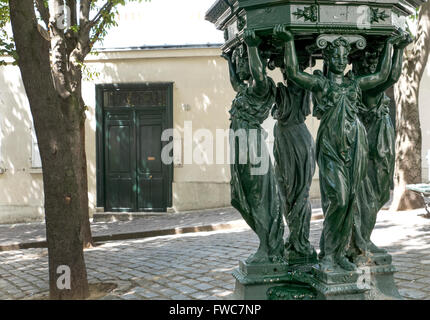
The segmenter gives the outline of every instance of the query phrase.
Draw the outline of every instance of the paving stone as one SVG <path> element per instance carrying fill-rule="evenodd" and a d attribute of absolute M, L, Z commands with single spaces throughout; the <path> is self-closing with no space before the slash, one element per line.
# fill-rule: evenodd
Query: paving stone
<path fill-rule="evenodd" d="M 415 281 L 410 281 L 412 282 L 406 282 L 402 283 L 402 286 L 416 289 L 422 289 L 426 287 L 427 285 L 423 283 Z"/>
<path fill-rule="evenodd" d="M 200 283 L 200 282 L 194 279 L 187 279 L 181 282 L 184 284 L 191 285 L 195 285 Z"/>
<path fill-rule="evenodd" d="M 154 298 L 158 296 L 159 296 L 159 294 L 148 290 L 144 290 L 146 291 L 139 291 L 139 295 L 143 296 L 144 297 L 149 299 Z"/>
<path fill-rule="evenodd" d="M 430 277 L 426 278 L 422 278 L 417 280 L 417 282 L 423 283 L 429 285 L 430 285 Z"/>
<path fill-rule="evenodd" d="M 419 265 L 417 263 L 411 262 L 407 262 L 399 261 L 401 262 L 395 261 L 393 261 L 393 263 L 397 268 L 397 266 L 402 267 L 408 268 L 405 270 L 411 270 L 416 269 Z"/>
<path fill-rule="evenodd" d="M 170 288 L 164 288 L 160 290 L 159 289 L 159 293 L 160 293 L 165 296 L 170 296 L 177 295 L 179 292 Z"/>
<path fill-rule="evenodd" d="M 419 279 L 423 277 L 424 276 L 410 273 L 395 273 L 394 276 L 395 278 L 407 280 L 415 280 Z"/>
<path fill-rule="evenodd" d="M 190 294 L 196 292 L 197 290 L 188 286 L 182 285 L 180 286 L 176 286 L 175 289 L 184 294 Z"/>
<path fill-rule="evenodd" d="M 422 299 L 426 297 L 426 293 L 415 289 L 399 289 L 399 293 L 403 296 L 407 298 L 418 299 Z"/>
<path fill-rule="evenodd" d="M 185 295 L 182 294 L 179 294 L 171 296 L 171 299 L 174 300 L 191 300 L 191 298 Z"/>
<path fill-rule="evenodd" d="M 430 271 L 422 270 L 415 270 L 414 273 L 420 275 L 425 276 L 423 277 L 428 277 L 430 275 Z"/>
<path fill-rule="evenodd" d="M 194 286 L 194 287 L 201 290 L 205 290 L 213 288 L 214 287 L 206 283 L 200 283 L 195 285 Z"/>
<path fill-rule="evenodd" d="M 200 300 L 205 299 L 211 296 L 210 294 L 203 292 L 197 292 L 193 294 L 190 295 L 195 299 L 199 299 Z"/>
<path fill-rule="evenodd" d="M 121 280 L 127 280 L 132 278 L 134 276 L 127 274 L 119 274 L 117 277 Z"/>

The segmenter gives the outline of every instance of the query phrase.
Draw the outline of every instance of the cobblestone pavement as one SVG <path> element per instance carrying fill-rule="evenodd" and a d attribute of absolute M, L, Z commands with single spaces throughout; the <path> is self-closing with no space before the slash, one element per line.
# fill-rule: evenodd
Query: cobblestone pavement
<path fill-rule="evenodd" d="M 247 227 L 228 230 L 122 241 L 110 242 L 96 248 L 84 251 L 90 283 L 105 282 L 114 282 L 118 284 L 118 288 L 102 299 L 226 299 L 234 290 L 234 280 L 230 273 L 238 264 L 238 259 L 244 259 L 251 253 L 255 251 L 258 243 L 257 237 Z M 374 242 L 388 250 L 393 257 L 393 262 L 399 271 L 395 276 L 396 283 L 401 294 L 408 299 L 430 299 L 430 220 L 420 217 L 421 211 L 398 213 L 380 212 L 373 236 Z M 29 249 L 12 251 L 0 252 L 0 299 L 29 299 L 48 293 L 47 249 Z M 311 242 L 317 247 L 323 221 L 312 221 L 311 226 Z"/>
<path fill-rule="evenodd" d="M 133 220 L 126 221 L 106 222 L 97 222 L 91 224 L 93 236 L 98 236 L 122 233 L 141 232 L 145 231 L 160 230 L 185 227 L 218 224 L 242 220 L 240 214 L 234 208 L 223 208 L 221 209 L 206 210 L 197 212 L 173 213 L 168 213 L 161 215 L 145 215 Z M 46 238 L 44 221 L 35 223 L 19 224 L 6 224 L 0 225 L 0 245 L 9 245 L 27 242 L 44 241 Z"/>

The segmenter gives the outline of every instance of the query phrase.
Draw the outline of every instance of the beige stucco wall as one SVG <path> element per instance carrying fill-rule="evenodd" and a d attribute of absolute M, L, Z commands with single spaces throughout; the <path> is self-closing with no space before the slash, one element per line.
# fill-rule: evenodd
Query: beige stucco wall
<path fill-rule="evenodd" d="M 39 220 L 43 218 L 43 190 L 42 175 L 40 170 L 35 170 L 31 168 L 31 152 L 32 138 L 31 134 L 32 120 L 28 103 L 23 86 L 18 68 L 11 66 L 0 67 L 0 171 L 4 171 L 0 176 L 0 222 L 17 222 L 31 220 Z"/>
<path fill-rule="evenodd" d="M 98 71 L 101 75 L 93 81 L 86 81 L 83 86 L 83 94 L 86 104 L 90 107 L 87 113 L 87 129 L 86 143 L 88 164 L 89 194 L 89 205 L 92 212 L 96 209 L 95 100 L 95 84 L 108 83 L 174 82 L 174 100 L 173 111 L 174 128 L 181 132 L 183 142 L 184 121 L 192 121 L 193 133 L 198 129 L 207 129 L 215 135 L 215 129 L 227 129 L 229 125 L 229 116 L 228 111 L 235 94 L 231 88 L 228 75 L 227 63 L 220 56 L 220 51 L 214 48 L 186 49 L 179 49 L 119 51 L 104 52 L 87 60 L 90 71 Z M 6 172 L 0 175 L 0 222 L 14 222 L 32 219 L 41 219 L 43 215 L 43 193 L 42 172 L 31 169 L 31 118 L 28 104 L 17 67 L 9 66 L 0 68 L 0 168 L 5 168 Z M 229 177 L 229 164 L 181 164 L 174 167 L 173 200 L 173 209 L 177 211 L 226 206 L 230 203 Z M 430 149 L 430 128 L 426 123 L 430 118 L 430 110 L 427 106 L 430 99 L 430 72 L 427 68 L 421 87 L 420 106 L 423 135 L 423 155 Z M 273 119 L 268 119 L 263 125 L 269 132 L 268 142 L 270 149 L 273 145 Z M 319 199 L 318 172 L 315 173 L 310 198 Z M 319 121 L 309 116 L 306 123 L 315 138 Z M 193 141 L 194 150 L 199 148 L 206 152 L 203 141 Z M 280 72 L 269 72 L 276 82 L 282 81 Z M 423 157 L 424 177 L 427 177 L 427 161 Z M 182 109 L 183 103 L 191 106 L 189 111 Z M 225 153 L 227 158 L 227 141 L 225 141 Z M 216 154 L 214 145 L 213 153 L 215 162 Z"/>
<path fill-rule="evenodd" d="M 420 120 L 422 132 L 422 146 L 423 178 L 423 182 L 430 182 L 429 171 L 429 162 L 430 160 L 426 157 L 430 157 L 430 64 L 428 64 L 424 73 L 420 88 L 419 106 L 420 108 Z"/>

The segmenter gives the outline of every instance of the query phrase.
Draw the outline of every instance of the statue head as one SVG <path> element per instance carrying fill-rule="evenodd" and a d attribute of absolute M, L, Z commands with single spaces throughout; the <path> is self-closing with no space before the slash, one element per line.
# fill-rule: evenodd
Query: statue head
<path fill-rule="evenodd" d="M 343 74 L 348 64 L 348 57 L 351 50 L 351 46 L 348 40 L 347 40 L 342 37 L 338 37 L 335 41 L 329 42 L 323 50 L 323 55 L 324 61 L 327 66 L 329 71 L 336 74 Z"/>
<path fill-rule="evenodd" d="M 251 75 L 249 67 L 249 61 L 246 47 L 243 43 L 233 50 L 232 57 L 232 62 L 235 64 L 236 70 L 237 75 L 241 81 L 250 80 L 248 79 L 252 76 Z"/>
<path fill-rule="evenodd" d="M 360 56 L 353 58 L 353 71 L 359 75 L 363 75 L 372 74 L 376 72 L 379 61 L 383 48 L 375 45 L 376 46 L 369 46 L 369 49 L 361 53 Z"/>

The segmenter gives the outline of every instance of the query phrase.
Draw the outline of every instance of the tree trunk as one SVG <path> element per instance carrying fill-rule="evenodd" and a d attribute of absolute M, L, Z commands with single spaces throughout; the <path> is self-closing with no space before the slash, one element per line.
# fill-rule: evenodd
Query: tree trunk
<path fill-rule="evenodd" d="M 50 62 L 50 43 L 40 35 L 37 29 L 37 22 L 33 6 L 33 0 L 10 0 L 10 11 L 12 28 L 18 56 L 18 63 L 26 92 L 29 102 L 42 161 L 45 205 L 46 232 L 49 260 L 49 282 L 51 299 L 83 299 L 89 296 L 88 283 L 83 251 L 84 241 L 84 236 L 89 229 L 85 227 L 84 220 L 88 218 L 88 204 L 87 181 L 84 138 L 84 123 L 83 110 L 80 106 L 81 96 L 72 95 L 66 99 L 61 98 L 54 86 Z M 67 280 L 68 270 L 70 270 L 70 288 Z"/>
<path fill-rule="evenodd" d="M 50 299 L 73 299 L 86 298 L 88 294 L 88 283 L 83 252 L 84 240 L 84 218 L 88 219 L 88 197 L 86 187 L 87 183 L 83 168 L 86 168 L 85 158 L 81 156 L 85 152 L 81 137 L 83 121 L 77 111 L 75 98 L 73 96 L 66 101 L 60 98 L 55 107 L 65 110 L 69 109 L 70 114 L 49 131 L 39 132 L 39 139 L 46 143 L 39 143 L 44 168 L 49 168 L 48 172 L 44 172 L 45 208 L 49 261 L 50 287 Z M 57 271 L 58 265 L 64 265 L 70 268 L 71 273 L 70 290 L 58 288 L 57 281 L 59 277 Z"/>
<path fill-rule="evenodd" d="M 393 199 L 391 210 L 408 210 L 424 207 L 424 202 L 420 195 L 405 189 L 407 184 L 414 184 L 422 182 L 422 136 L 419 115 L 419 89 L 422 77 L 427 63 L 430 50 L 430 1 L 420 7 L 418 18 L 418 29 L 416 38 L 413 44 L 412 50 L 405 50 L 405 52 L 402 75 L 394 88 L 397 108 L 396 117 L 396 154 Z"/>

